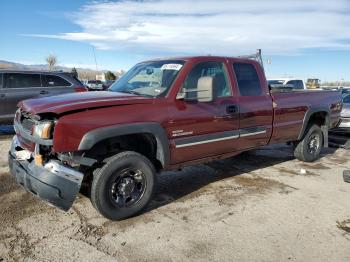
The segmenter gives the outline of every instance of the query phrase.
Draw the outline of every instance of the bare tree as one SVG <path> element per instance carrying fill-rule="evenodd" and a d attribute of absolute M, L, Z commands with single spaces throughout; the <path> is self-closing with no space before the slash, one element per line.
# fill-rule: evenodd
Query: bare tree
<path fill-rule="evenodd" d="M 46 61 L 48 65 L 50 71 L 52 71 L 57 63 L 57 57 L 55 55 L 51 54 L 46 58 Z"/>

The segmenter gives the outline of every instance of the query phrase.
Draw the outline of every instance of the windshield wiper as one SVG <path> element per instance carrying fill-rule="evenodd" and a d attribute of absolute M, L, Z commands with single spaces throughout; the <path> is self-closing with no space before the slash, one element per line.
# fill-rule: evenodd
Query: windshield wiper
<path fill-rule="evenodd" d="M 140 96 L 144 95 L 140 93 L 133 90 L 127 89 L 129 90 L 123 90 L 119 91 L 119 89 L 117 92 L 127 93 L 137 95 L 142 95 Z"/>
<path fill-rule="evenodd" d="M 141 96 L 146 97 L 150 97 L 154 98 L 154 96 L 148 94 L 140 93 L 136 91 L 129 89 L 126 90 L 118 91 L 117 92 L 127 93 Z"/>

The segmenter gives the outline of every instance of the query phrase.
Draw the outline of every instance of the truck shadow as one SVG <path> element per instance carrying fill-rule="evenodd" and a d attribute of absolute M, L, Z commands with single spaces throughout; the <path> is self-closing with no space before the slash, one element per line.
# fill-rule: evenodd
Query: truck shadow
<path fill-rule="evenodd" d="M 185 200 L 190 198 L 194 198 L 201 194 L 205 187 L 217 181 L 236 177 L 246 173 L 252 172 L 264 168 L 269 167 L 288 161 L 295 159 L 292 152 L 291 148 L 287 146 L 283 146 L 277 149 L 272 148 L 268 148 L 245 152 L 234 157 L 222 160 L 213 161 L 205 164 L 187 167 L 180 171 L 174 172 L 164 172 L 159 175 L 157 190 L 153 199 L 146 209 L 142 213 L 148 212 L 175 201 Z M 322 152 L 321 158 L 329 154 L 333 154 L 336 149 L 328 148 Z M 298 170 L 294 173 L 297 174 Z M 254 184 L 254 179 L 252 181 Z"/>

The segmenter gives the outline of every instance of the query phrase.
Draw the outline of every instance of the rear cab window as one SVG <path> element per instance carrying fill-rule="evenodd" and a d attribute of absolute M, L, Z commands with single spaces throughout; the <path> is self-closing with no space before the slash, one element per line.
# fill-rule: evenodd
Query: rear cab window
<path fill-rule="evenodd" d="M 71 83 L 59 76 L 54 75 L 50 75 L 42 74 L 42 82 L 44 87 L 68 87 L 72 85 Z"/>
<path fill-rule="evenodd" d="M 236 62 L 231 66 L 233 66 L 233 70 L 235 74 L 239 91 L 241 96 L 261 96 L 262 94 L 262 89 L 260 81 L 258 74 L 254 65 L 249 63 L 244 63 Z"/>
<path fill-rule="evenodd" d="M 41 87 L 41 83 L 40 74 L 36 74 L 16 73 L 4 73 L 3 80 L 4 88 L 26 88 L 37 87 Z"/>

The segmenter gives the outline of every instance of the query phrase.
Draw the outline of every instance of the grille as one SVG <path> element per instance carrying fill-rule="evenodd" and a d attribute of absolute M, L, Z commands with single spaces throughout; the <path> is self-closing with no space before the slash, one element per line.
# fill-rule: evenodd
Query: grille
<path fill-rule="evenodd" d="M 27 131 L 30 133 L 32 133 L 32 128 L 34 125 L 35 124 L 33 120 L 26 118 L 24 118 L 21 123 L 22 127 Z"/>

